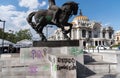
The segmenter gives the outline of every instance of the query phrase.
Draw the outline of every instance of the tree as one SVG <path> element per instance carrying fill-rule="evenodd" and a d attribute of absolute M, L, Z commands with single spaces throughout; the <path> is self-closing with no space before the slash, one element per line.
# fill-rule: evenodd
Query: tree
<path fill-rule="evenodd" d="M 30 39 L 32 39 L 32 35 L 29 29 L 24 29 L 26 30 L 21 30 L 15 33 L 15 38 L 16 38 L 15 42 L 20 41 L 24 39 L 32 40 Z"/>
<path fill-rule="evenodd" d="M 3 32 L 1 27 L 0 30 L 0 38 L 3 38 Z"/>
<path fill-rule="evenodd" d="M 29 29 L 21 30 L 15 33 L 16 34 L 12 33 L 4 32 L 2 31 L 4 30 L 0 29 L 0 39 L 3 39 L 3 33 L 4 35 L 4 40 L 7 40 L 11 42 L 15 43 L 24 39 L 32 40 L 30 39 L 32 39 L 32 35 Z"/>

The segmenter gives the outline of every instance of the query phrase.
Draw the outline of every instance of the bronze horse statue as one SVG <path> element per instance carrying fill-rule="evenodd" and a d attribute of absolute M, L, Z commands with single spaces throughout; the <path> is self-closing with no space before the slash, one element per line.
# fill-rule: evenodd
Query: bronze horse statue
<path fill-rule="evenodd" d="M 73 15 L 77 15 L 78 9 L 78 3 L 71 1 L 72 2 L 67 2 L 62 5 L 62 7 L 60 7 L 60 10 L 58 18 L 59 18 L 58 21 L 59 19 L 59 23 L 55 23 L 51 22 L 51 21 L 53 17 L 53 10 L 41 10 L 30 13 L 27 18 L 27 23 L 28 21 L 29 25 L 31 25 L 32 28 L 40 35 L 41 39 L 41 41 L 47 41 L 47 40 L 43 33 L 42 32 L 44 27 L 48 24 L 56 25 L 58 27 L 62 29 L 62 32 L 65 38 L 68 40 L 71 38 L 66 35 L 70 32 L 71 32 L 72 26 L 72 24 L 70 23 L 68 23 L 69 18 Z M 69 26 L 69 29 L 67 30 L 63 27 L 65 26 Z M 35 22 L 32 22 L 32 19 L 34 15 Z"/>

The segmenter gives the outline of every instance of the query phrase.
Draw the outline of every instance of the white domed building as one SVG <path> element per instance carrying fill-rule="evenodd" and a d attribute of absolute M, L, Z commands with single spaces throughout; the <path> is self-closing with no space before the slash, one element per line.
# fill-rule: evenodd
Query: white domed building
<path fill-rule="evenodd" d="M 88 17 L 87 16 L 83 16 L 81 11 L 80 10 L 80 15 L 75 17 L 72 22 L 73 26 L 72 29 L 71 34 L 68 34 L 71 36 L 71 40 L 80 40 L 80 45 L 84 47 L 87 47 L 88 43 L 91 47 L 91 45 L 93 46 L 104 45 L 109 46 L 113 44 L 113 37 L 114 31 L 112 27 L 111 26 L 103 27 L 101 24 L 101 23 L 93 21 L 90 21 Z M 61 29 L 57 29 L 57 31 L 56 29 L 52 37 L 50 37 L 50 40 L 64 40 L 63 33 L 62 35 Z"/>

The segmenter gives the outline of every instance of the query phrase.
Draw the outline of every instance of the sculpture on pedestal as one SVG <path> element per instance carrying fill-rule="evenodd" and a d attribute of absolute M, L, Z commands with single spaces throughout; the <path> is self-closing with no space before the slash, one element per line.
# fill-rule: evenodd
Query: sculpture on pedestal
<path fill-rule="evenodd" d="M 72 1 L 64 3 L 61 7 L 57 7 L 55 4 L 55 1 L 53 0 L 49 0 L 49 6 L 48 10 L 41 10 L 30 13 L 27 18 L 27 21 L 36 32 L 40 35 L 41 39 L 41 41 L 47 41 L 47 40 L 42 31 L 43 31 L 43 28 L 48 24 L 56 25 L 57 27 L 61 28 L 62 32 L 64 36 L 67 40 L 71 40 L 70 39 L 67 35 L 71 30 L 72 28 L 72 24 L 70 23 L 68 23 L 69 18 L 73 15 L 76 15 L 78 11 L 78 3 Z M 67 30 L 65 30 L 64 26 L 69 26 L 69 29 Z M 34 16 L 35 22 L 32 21 L 33 16 Z"/>

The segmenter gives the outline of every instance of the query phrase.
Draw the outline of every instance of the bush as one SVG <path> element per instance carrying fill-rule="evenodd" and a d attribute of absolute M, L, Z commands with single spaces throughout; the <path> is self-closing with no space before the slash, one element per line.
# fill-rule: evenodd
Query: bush
<path fill-rule="evenodd" d="M 116 44 L 118 45 L 112 45 L 112 47 L 119 47 L 120 45 L 120 44 Z"/>

